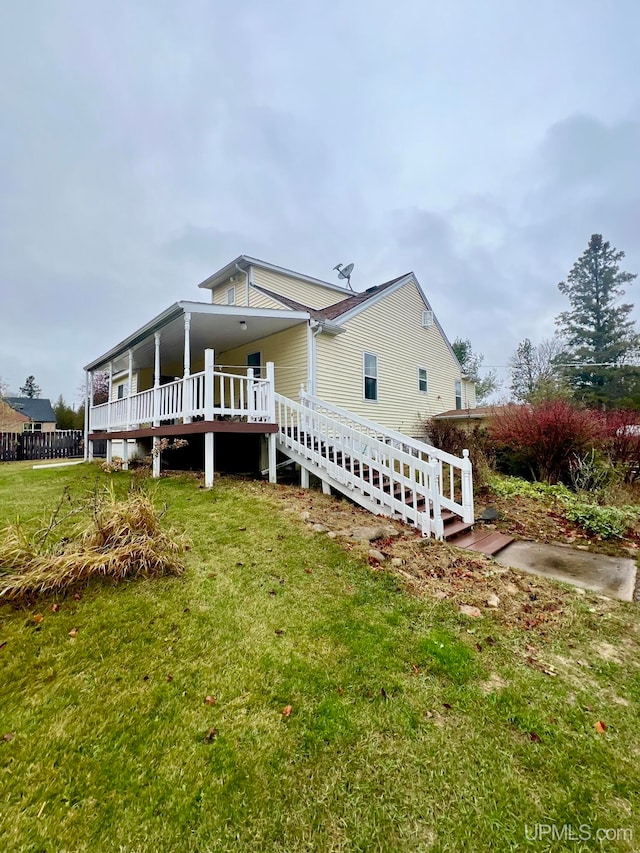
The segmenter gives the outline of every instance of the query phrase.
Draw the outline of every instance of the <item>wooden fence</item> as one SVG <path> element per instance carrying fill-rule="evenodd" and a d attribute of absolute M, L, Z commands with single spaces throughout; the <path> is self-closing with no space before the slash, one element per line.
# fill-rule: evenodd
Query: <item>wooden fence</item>
<path fill-rule="evenodd" d="M 0 462 L 27 460 L 58 459 L 83 456 L 84 450 L 82 430 L 59 430 L 51 432 L 34 432 L 22 433 L 0 432 Z"/>

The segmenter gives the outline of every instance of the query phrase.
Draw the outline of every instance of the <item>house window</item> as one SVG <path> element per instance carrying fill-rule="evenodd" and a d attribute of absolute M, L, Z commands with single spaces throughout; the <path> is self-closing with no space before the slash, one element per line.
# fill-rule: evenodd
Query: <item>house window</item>
<path fill-rule="evenodd" d="M 428 393 L 428 377 L 426 368 L 418 368 L 418 387 L 420 392 L 424 393 Z"/>
<path fill-rule="evenodd" d="M 376 355 L 364 352 L 363 361 L 364 389 L 364 399 L 371 401 L 378 401 L 378 360 Z"/>
<path fill-rule="evenodd" d="M 226 301 L 227 305 L 235 305 L 235 286 L 232 286 L 226 290 Z"/>
<path fill-rule="evenodd" d="M 30 422 L 23 425 L 23 432 L 42 432 L 42 423 Z"/>
<path fill-rule="evenodd" d="M 261 367 L 261 352 L 255 352 L 247 355 L 247 367 L 251 367 L 254 371 L 254 378 L 261 378 L 262 374 Z"/>
<path fill-rule="evenodd" d="M 121 384 L 117 387 L 117 399 L 119 400 L 124 398 L 125 390 L 125 383 Z"/>
<path fill-rule="evenodd" d="M 462 384 L 459 380 L 455 382 L 455 407 L 458 411 L 462 409 Z"/>

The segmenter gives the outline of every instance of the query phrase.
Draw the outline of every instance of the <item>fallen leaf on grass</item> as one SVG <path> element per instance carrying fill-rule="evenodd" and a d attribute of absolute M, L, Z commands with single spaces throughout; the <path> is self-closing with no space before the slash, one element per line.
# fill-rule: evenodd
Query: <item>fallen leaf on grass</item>
<path fill-rule="evenodd" d="M 219 731 L 214 727 L 210 727 L 205 734 L 204 739 L 204 743 L 211 743 L 216 737 Z"/>
<path fill-rule="evenodd" d="M 606 725 L 603 721 L 599 720 L 594 724 L 594 729 L 599 733 L 604 733 L 606 730 Z"/>
<path fill-rule="evenodd" d="M 44 615 L 37 613 L 39 614 L 34 614 L 32 617 L 32 621 L 37 624 L 38 624 L 42 623 L 44 619 Z"/>
<path fill-rule="evenodd" d="M 55 613 L 59 611 L 60 609 L 60 604 L 56 603 L 53 603 L 51 607 L 51 611 Z"/>
<path fill-rule="evenodd" d="M 1 642 L 0 643 L 0 651 L 3 648 L 7 645 L 7 642 L 5 641 Z"/>
<path fill-rule="evenodd" d="M 541 739 L 539 735 L 535 732 L 531 731 L 530 733 L 529 731 L 529 738 L 532 742 L 539 743 L 541 742 Z"/>
<path fill-rule="evenodd" d="M 287 705 L 282 709 L 281 714 L 283 718 L 287 718 L 291 716 L 292 712 L 293 709 L 291 705 Z"/>
<path fill-rule="evenodd" d="M 280 629 L 275 629 L 275 633 L 277 636 L 281 636 L 284 634 L 284 630 Z"/>
<path fill-rule="evenodd" d="M 77 637 L 79 632 L 77 628 L 73 628 L 69 631 L 68 636 L 71 638 L 75 638 Z"/>
<path fill-rule="evenodd" d="M 305 568 L 305 573 L 310 574 L 312 574 L 312 569 L 309 568 Z"/>
<path fill-rule="evenodd" d="M 169 683 L 173 681 L 173 676 L 170 674 L 168 674 L 166 678 L 166 681 Z"/>
<path fill-rule="evenodd" d="M 7 732 L 7 733 L 3 735 L 2 740 L 5 742 L 9 742 L 13 740 L 15 736 L 15 732 Z"/>
<path fill-rule="evenodd" d="M 212 695 L 205 696 L 204 703 L 209 705 L 212 706 L 216 704 L 216 697 Z"/>

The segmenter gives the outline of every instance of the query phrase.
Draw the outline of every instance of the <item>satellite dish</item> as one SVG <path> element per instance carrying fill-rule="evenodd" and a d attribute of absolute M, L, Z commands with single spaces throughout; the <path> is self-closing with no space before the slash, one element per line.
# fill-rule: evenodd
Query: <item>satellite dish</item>
<path fill-rule="evenodd" d="M 354 268 L 354 263 L 351 263 L 346 266 L 344 266 L 340 263 L 334 267 L 334 270 L 337 270 L 339 278 L 347 280 L 348 285 L 350 289 L 352 289 L 350 280 L 351 274 Z"/>

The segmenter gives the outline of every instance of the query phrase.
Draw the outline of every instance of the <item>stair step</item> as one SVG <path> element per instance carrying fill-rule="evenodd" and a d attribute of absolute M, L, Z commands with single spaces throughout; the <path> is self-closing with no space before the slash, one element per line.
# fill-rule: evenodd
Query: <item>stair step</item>
<path fill-rule="evenodd" d="M 456 537 L 472 530 L 472 524 L 468 523 L 458 517 L 454 517 L 457 519 L 447 523 L 444 528 L 444 537 L 447 542 L 449 542 Z"/>
<path fill-rule="evenodd" d="M 453 539 L 448 543 L 458 547 L 488 556 L 493 556 L 513 542 L 514 538 L 505 534 L 495 531 L 489 531 L 479 529 Z"/>

